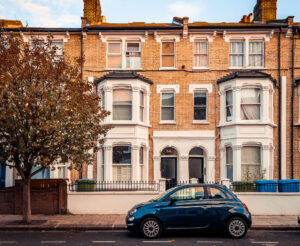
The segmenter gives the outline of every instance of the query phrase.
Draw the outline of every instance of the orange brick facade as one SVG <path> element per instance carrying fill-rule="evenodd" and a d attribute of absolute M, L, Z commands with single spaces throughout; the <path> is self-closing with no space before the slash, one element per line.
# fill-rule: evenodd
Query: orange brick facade
<path fill-rule="evenodd" d="M 300 136 L 299 93 L 296 81 L 300 74 L 300 35 L 297 31 L 300 27 L 299 23 L 292 23 L 290 18 L 283 21 L 276 21 L 276 1 L 266 1 L 260 0 L 255 8 L 255 20 L 261 22 L 245 23 L 193 23 L 180 25 L 176 24 L 147 24 L 143 23 L 125 24 L 116 24 L 100 23 L 100 6 L 89 10 L 98 12 L 93 14 L 89 13 L 86 6 L 84 14 L 87 19 L 98 14 L 97 24 L 93 23 L 94 17 L 90 20 L 92 24 L 85 25 L 80 29 L 66 29 L 71 37 L 64 44 L 64 54 L 66 58 L 71 58 L 83 56 L 85 61 L 83 67 L 83 77 L 86 81 L 91 77 L 96 81 L 103 76 L 108 74 L 116 69 L 107 69 L 107 41 L 102 36 L 125 37 L 139 36 L 146 40 L 141 42 L 141 68 L 133 71 L 153 82 L 150 88 L 150 105 L 148 105 L 150 125 L 148 129 L 148 175 L 147 180 L 155 180 L 155 160 L 154 145 L 155 133 L 170 131 L 177 132 L 213 132 L 214 147 L 211 155 L 204 158 L 213 162 L 213 178 L 207 181 L 222 181 L 221 169 L 224 145 L 221 140 L 224 128 L 220 127 L 220 116 L 225 109 L 221 107 L 220 85 L 218 81 L 225 76 L 237 72 L 262 72 L 275 80 L 271 107 L 273 111 L 272 124 L 265 124 L 271 129 L 272 143 L 268 147 L 263 140 L 261 148 L 265 150 L 269 148 L 272 157 L 268 157 L 268 170 L 272 179 L 289 178 L 300 179 Z M 236 69 L 230 68 L 230 38 L 226 41 L 226 37 L 232 35 L 241 39 L 250 35 L 256 38 L 264 37 L 264 68 L 250 68 Z M 161 124 L 161 94 L 157 92 L 158 85 L 175 85 L 179 85 L 179 91 L 175 97 L 175 124 Z M 192 84 L 199 85 L 211 85 L 212 91 L 207 94 L 207 122 L 198 124 L 193 121 L 194 110 L 193 93 L 189 90 Z M 175 69 L 161 70 L 161 42 L 157 40 L 159 36 L 178 37 L 176 40 Z M 208 69 L 194 69 L 194 42 L 190 40 L 193 35 L 208 39 Z M 282 115 L 280 108 L 280 93 L 282 89 L 281 81 L 285 80 L 286 76 L 286 133 L 285 139 L 278 129 L 283 124 L 279 120 Z M 96 179 L 99 172 L 97 163 L 99 156 L 95 155 L 95 161 L 92 173 L 92 178 Z M 74 170 L 69 178 L 73 181 L 80 177 Z M 282 153 L 280 138 L 286 145 L 286 152 Z M 83 178 L 89 176 L 85 166 L 82 173 Z M 291 112 L 292 94 L 294 92 L 294 108 Z M 39 31 L 39 34 L 48 33 L 47 29 Z M 86 1 L 89 6 L 96 1 Z M 132 71 L 124 69 L 116 72 Z M 291 136 L 291 126 L 293 130 L 293 136 Z M 280 169 L 278 165 L 285 165 Z M 293 154 L 291 145 L 293 142 Z M 238 151 L 238 147 L 232 146 Z M 292 53 L 294 49 L 294 60 Z M 270 21 L 266 25 L 265 21 Z"/>

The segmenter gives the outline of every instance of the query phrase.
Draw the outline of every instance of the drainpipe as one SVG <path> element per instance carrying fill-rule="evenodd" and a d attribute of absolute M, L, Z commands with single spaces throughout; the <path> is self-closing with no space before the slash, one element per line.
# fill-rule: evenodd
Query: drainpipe
<path fill-rule="evenodd" d="M 291 149 L 290 153 L 291 155 L 290 159 L 291 165 L 290 176 L 292 180 L 294 176 L 294 164 L 293 160 L 294 152 L 294 142 L 293 138 L 294 134 L 294 91 L 295 87 L 294 66 L 294 58 L 295 40 L 295 35 L 293 30 L 292 43 L 292 49 L 291 53 L 292 57 L 292 67 L 291 74 L 292 82 L 291 86 L 292 92 L 291 98 L 292 96 L 291 103 L 291 125 L 290 123 L 291 132 L 290 141 Z"/>
<path fill-rule="evenodd" d="M 282 107 L 281 102 L 282 104 L 281 97 L 281 59 L 280 54 L 281 54 L 280 50 L 281 42 L 281 37 L 282 29 L 280 29 L 280 32 L 278 38 L 278 94 L 279 92 L 278 99 L 278 179 L 281 179 L 281 154 L 282 156 L 281 149 L 281 113 Z"/>

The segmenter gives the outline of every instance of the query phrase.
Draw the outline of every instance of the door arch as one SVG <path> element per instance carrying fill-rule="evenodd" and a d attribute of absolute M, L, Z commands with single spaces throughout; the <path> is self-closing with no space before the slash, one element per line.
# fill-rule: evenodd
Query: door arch
<path fill-rule="evenodd" d="M 200 183 L 204 183 L 204 165 L 205 153 L 203 149 L 199 147 L 194 147 L 189 153 L 189 179 L 195 178 L 199 180 L 197 181 Z"/>
<path fill-rule="evenodd" d="M 177 181 L 177 161 L 178 153 L 176 149 L 171 147 L 166 147 L 168 148 L 163 149 L 161 153 L 161 177 L 166 179 L 173 183 L 176 183 Z"/>

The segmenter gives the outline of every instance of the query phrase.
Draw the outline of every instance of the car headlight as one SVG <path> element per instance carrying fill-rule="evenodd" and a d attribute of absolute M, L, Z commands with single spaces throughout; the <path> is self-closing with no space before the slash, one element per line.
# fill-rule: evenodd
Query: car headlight
<path fill-rule="evenodd" d="M 129 211 L 129 216 L 133 216 L 137 211 L 137 209 L 133 209 Z"/>

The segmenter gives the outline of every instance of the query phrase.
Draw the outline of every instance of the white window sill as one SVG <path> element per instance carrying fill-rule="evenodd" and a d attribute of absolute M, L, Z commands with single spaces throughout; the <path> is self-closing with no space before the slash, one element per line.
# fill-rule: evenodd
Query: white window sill
<path fill-rule="evenodd" d="M 106 68 L 103 70 L 112 71 L 124 71 L 122 70 L 129 71 L 135 71 L 144 70 L 141 68 Z"/>
<path fill-rule="evenodd" d="M 106 122 L 105 123 L 105 124 L 118 125 L 137 125 L 147 127 L 153 127 L 149 124 L 139 122 L 131 121 L 108 121 Z"/>
<path fill-rule="evenodd" d="M 197 125 L 208 125 L 211 123 L 208 121 L 202 120 L 204 121 L 198 120 L 194 120 L 192 123 L 192 124 Z"/>
<path fill-rule="evenodd" d="M 268 122 L 256 121 L 248 121 L 244 122 L 238 121 L 240 122 L 220 122 L 218 126 L 216 127 L 224 127 L 231 126 L 246 125 L 259 126 L 263 126 L 268 125 L 274 128 L 278 126 L 277 125 L 273 123 Z"/>
<path fill-rule="evenodd" d="M 160 67 L 159 70 L 179 70 L 175 67 Z"/>
<path fill-rule="evenodd" d="M 159 124 L 162 125 L 169 125 L 167 124 L 171 125 L 169 124 L 173 125 L 176 125 L 176 121 L 160 121 Z"/>
<path fill-rule="evenodd" d="M 230 70 L 240 70 L 244 69 L 255 70 L 265 70 L 268 68 L 264 67 L 229 67 Z"/>
<path fill-rule="evenodd" d="M 209 70 L 209 67 L 193 67 L 192 70 Z"/>

